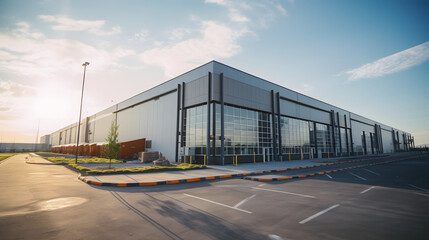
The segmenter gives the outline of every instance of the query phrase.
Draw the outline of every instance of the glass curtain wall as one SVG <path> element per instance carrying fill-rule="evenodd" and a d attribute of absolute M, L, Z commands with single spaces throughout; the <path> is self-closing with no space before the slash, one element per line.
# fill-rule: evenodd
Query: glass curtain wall
<path fill-rule="evenodd" d="M 225 149 L 225 156 L 232 155 L 254 155 L 262 155 L 265 148 L 268 152 L 268 156 L 272 154 L 272 150 L 271 127 L 270 114 L 231 106 L 225 105 L 224 110 L 225 115 L 224 120 L 225 127 L 224 131 L 225 137 L 224 143 Z M 215 134 L 220 136 L 220 117 L 220 115 L 219 120 L 216 125 L 219 129 Z M 220 109 L 220 105 L 216 104 L 216 109 Z M 219 145 L 220 147 L 220 140 Z"/>
<path fill-rule="evenodd" d="M 347 154 L 347 150 L 349 149 L 347 149 L 346 134 L 346 129 L 344 128 L 340 128 L 341 142 L 341 151 L 342 155 L 343 155 Z M 349 144 L 350 146 L 350 141 L 348 142 Z M 348 135 L 349 137 L 349 132 Z"/>
<path fill-rule="evenodd" d="M 272 155 L 272 150 L 271 127 L 270 114 L 226 105 L 224 107 L 224 132 L 225 136 L 224 143 L 225 148 L 224 153 L 226 157 L 230 156 L 245 155 L 263 155 L 263 150 L 265 150 L 267 155 Z M 185 150 L 184 154 L 187 156 L 200 156 L 207 155 L 206 151 L 207 139 L 207 105 L 192 107 L 185 110 L 184 122 L 185 126 Z M 221 132 L 221 127 L 220 104 L 215 104 L 215 115 L 216 122 L 211 121 L 211 134 L 213 137 L 210 143 L 212 149 L 212 141 L 215 141 L 216 151 L 216 156 L 221 156 L 221 142 L 220 138 Z M 213 110 L 213 104 L 209 107 Z M 258 159 L 262 159 L 260 156 Z"/>
<path fill-rule="evenodd" d="M 187 156 L 202 155 L 206 155 L 207 131 L 207 105 L 202 105 L 195 107 L 189 108 L 185 110 L 184 120 L 185 126 L 185 155 Z"/>
<path fill-rule="evenodd" d="M 318 157 L 324 157 L 333 156 L 332 154 L 333 150 L 331 144 L 331 133 L 330 126 L 324 124 L 316 123 L 316 139 L 317 143 Z"/>
<path fill-rule="evenodd" d="M 281 150 L 281 154 L 284 160 L 295 159 L 307 159 L 312 157 L 312 148 L 311 139 L 313 139 L 310 134 L 312 132 L 313 126 L 312 128 L 313 123 L 308 121 L 300 120 L 281 116 L 280 120 L 281 134 L 282 143 Z"/>
<path fill-rule="evenodd" d="M 335 141 L 335 151 L 333 151 L 337 154 L 340 154 L 341 153 L 340 142 L 340 128 L 338 127 L 334 127 Z"/>

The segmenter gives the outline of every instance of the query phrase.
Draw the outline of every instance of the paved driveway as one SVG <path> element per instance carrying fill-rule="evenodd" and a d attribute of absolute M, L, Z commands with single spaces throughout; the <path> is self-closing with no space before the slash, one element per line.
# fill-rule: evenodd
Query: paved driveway
<path fill-rule="evenodd" d="M 77 180 L 77 174 L 61 166 L 28 164 L 23 163 L 25 155 L 18 155 L 0 164 L 0 233 L 1 239 L 425 239 L 428 233 L 429 211 L 429 163 L 428 158 L 417 158 L 406 161 L 290 181 L 264 183 L 238 179 L 147 187 L 121 188 L 91 186 Z"/>

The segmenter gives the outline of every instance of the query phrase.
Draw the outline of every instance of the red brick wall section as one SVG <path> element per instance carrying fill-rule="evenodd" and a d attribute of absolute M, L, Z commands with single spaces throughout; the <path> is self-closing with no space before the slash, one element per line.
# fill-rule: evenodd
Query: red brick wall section
<path fill-rule="evenodd" d="M 117 158 L 123 158 L 130 157 L 130 156 L 139 152 L 144 152 L 145 150 L 145 138 L 141 139 L 125 142 L 120 143 L 121 148 Z"/>
<path fill-rule="evenodd" d="M 96 148 L 97 144 L 91 144 L 89 147 L 89 155 L 92 156 L 96 156 Z"/>
<path fill-rule="evenodd" d="M 126 158 L 131 156 L 136 153 L 145 151 L 145 138 L 136 140 L 125 142 L 120 143 L 121 148 L 117 158 Z M 85 144 L 79 146 L 79 156 L 91 156 L 102 157 L 102 145 L 94 144 Z M 63 146 L 51 147 L 51 151 L 55 153 L 72 154 L 76 154 L 76 144 L 71 146 Z"/>

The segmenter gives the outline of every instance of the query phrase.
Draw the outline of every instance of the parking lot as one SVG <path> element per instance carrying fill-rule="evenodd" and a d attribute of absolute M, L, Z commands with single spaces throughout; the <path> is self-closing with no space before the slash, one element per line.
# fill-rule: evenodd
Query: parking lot
<path fill-rule="evenodd" d="M 68 226 L 73 229 L 80 230 L 83 234 L 65 235 L 61 232 L 51 233 L 46 230 L 39 232 L 40 236 L 49 239 L 66 239 L 70 236 L 74 239 L 116 239 L 120 237 L 134 239 L 425 239 L 429 231 L 427 227 L 429 222 L 429 160 L 427 155 L 403 161 L 298 179 L 272 182 L 260 182 L 241 179 L 234 179 L 159 186 L 122 188 L 91 186 L 77 181 L 73 192 L 68 192 L 67 196 L 86 197 L 89 201 L 80 205 L 48 213 L 51 223 L 56 225 L 55 219 L 61 223 L 62 228 Z M 24 220 L 29 215 L 12 217 L 16 224 L 8 222 L 8 218 L 0 217 L 1 226 L 12 226 L 11 229 L 0 228 L 1 236 L 12 236 L 10 230 L 28 231 L 28 227 L 18 225 L 19 220 Z M 37 220 L 38 216 L 33 214 L 32 219 Z M 48 166 L 54 168 L 62 166 Z"/>
<path fill-rule="evenodd" d="M 251 238 L 294 239 L 300 238 L 309 239 L 405 239 L 423 239 L 428 232 L 427 225 L 429 221 L 429 179 L 425 175 L 429 167 L 429 162 L 421 160 L 411 160 L 402 162 L 328 174 L 300 180 L 264 183 L 235 179 L 210 183 L 196 183 L 191 186 L 181 186 L 177 189 L 167 186 L 162 189 L 129 189 L 121 190 L 113 189 L 112 193 L 126 201 L 130 205 L 143 211 L 153 211 L 169 218 L 167 225 L 174 229 L 184 225 L 205 237 L 223 239 Z M 143 193 L 145 200 L 140 197 Z"/>

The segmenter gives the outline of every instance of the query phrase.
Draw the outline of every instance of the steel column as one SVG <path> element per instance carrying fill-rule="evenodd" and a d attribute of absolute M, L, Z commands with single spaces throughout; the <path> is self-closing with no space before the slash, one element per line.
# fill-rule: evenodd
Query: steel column
<path fill-rule="evenodd" d="M 207 161 L 207 165 L 209 165 L 211 157 L 210 152 L 210 112 L 211 92 L 212 73 L 210 71 L 208 74 L 208 89 L 207 108 L 207 136 L 206 151 Z"/>
<path fill-rule="evenodd" d="M 224 165 L 224 90 L 223 85 L 224 87 L 223 80 L 223 73 L 221 73 L 220 76 L 220 92 L 221 110 L 221 164 Z"/>
<path fill-rule="evenodd" d="M 346 115 L 344 115 L 345 129 L 346 142 L 347 154 L 350 155 L 349 143 L 348 132 L 347 123 L 347 119 Z"/>
<path fill-rule="evenodd" d="M 278 144 L 279 142 L 278 148 L 279 156 L 283 155 L 282 154 L 281 150 L 282 148 L 281 128 L 281 124 L 280 104 L 280 96 L 278 91 L 276 94 L 277 105 L 277 109 L 278 125 Z"/>
<path fill-rule="evenodd" d="M 181 91 L 181 86 L 182 85 L 178 84 L 177 89 L 177 100 L 176 125 L 176 133 L 175 150 L 175 161 L 178 162 L 178 151 L 179 137 L 180 133 L 181 135 L 179 127 L 180 121 L 180 109 Z"/>
<path fill-rule="evenodd" d="M 274 92 L 275 91 L 271 90 L 271 106 L 272 124 L 272 136 L 273 152 L 273 156 L 274 160 L 277 160 L 277 156 L 276 137 L 275 120 L 275 114 L 274 97 Z"/>

